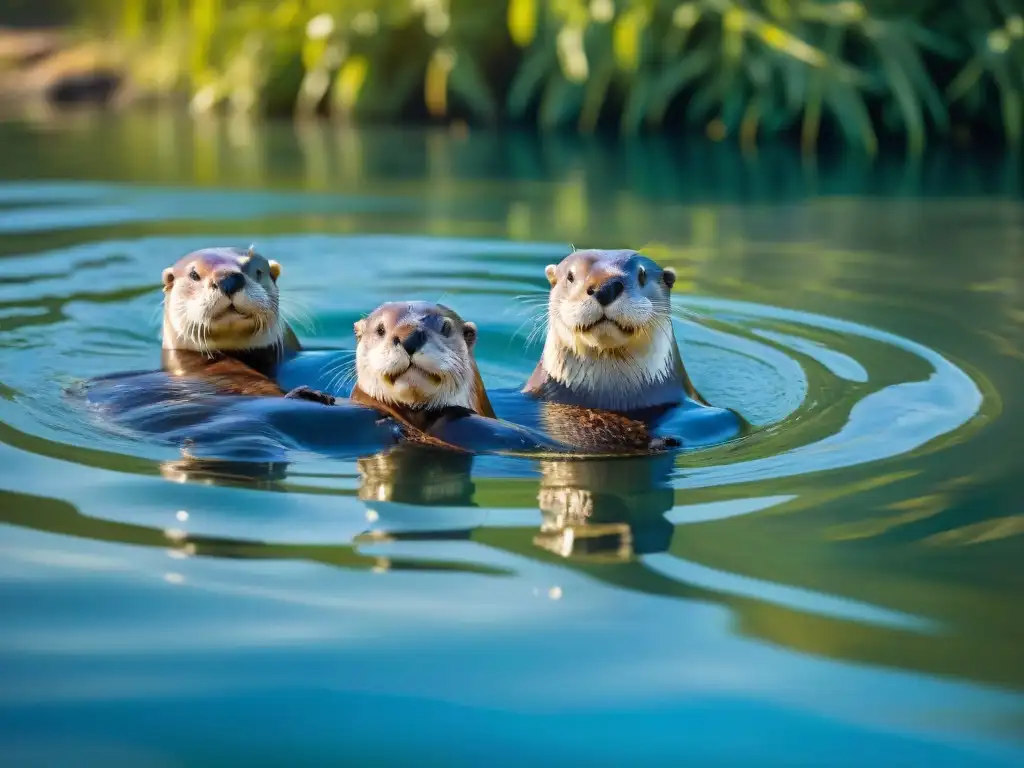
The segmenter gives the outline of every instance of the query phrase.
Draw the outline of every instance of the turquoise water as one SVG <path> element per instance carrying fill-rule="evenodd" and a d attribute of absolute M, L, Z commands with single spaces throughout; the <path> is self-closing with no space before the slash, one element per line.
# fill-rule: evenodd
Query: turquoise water
<path fill-rule="evenodd" d="M 1015 175 L 996 166 L 939 160 L 915 169 L 793 166 L 770 152 L 759 160 L 645 144 L 614 154 L 599 146 L 497 137 L 184 121 L 151 115 L 0 126 L 5 155 L 0 164 L 0 605 L 0 752 L 6 765 L 422 764 L 909 765 L 1018 765 L 1024 763 L 1024 522 L 1019 509 L 1023 297 L 1020 262 L 1024 218 Z M 350 462 L 302 453 L 279 465 L 209 465 L 188 460 L 176 449 L 110 430 L 61 393 L 76 380 L 159 365 L 159 271 L 181 254 L 206 244 L 250 244 L 284 265 L 281 287 L 299 335 L 329 361 L 353 349 L 352 323 L 383 300 L 440 299 L 480 326 L 478 361 L 489 388 L 516 387 L 529 375 L 541 348 L 529 338 L 535 297 L 545 292 L 544 265 L 578 247 L 642 247 L 677 269 L 676 332 L 690 376 L 710 402 L 737 409 L 756 427 L 750 437 L 676 457 L 578 462 L 369 456 Z"/>

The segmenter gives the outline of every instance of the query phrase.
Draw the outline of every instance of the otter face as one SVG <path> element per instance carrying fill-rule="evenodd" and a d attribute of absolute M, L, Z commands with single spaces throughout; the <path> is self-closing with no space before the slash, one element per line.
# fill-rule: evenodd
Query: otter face
<path fill-rule="evenodd" d="M 205 352 L 259 348 L 277 343 L 281 336 L 277 279 L 281 270 L 279 264 L 251 251 L 243 251 L 232 248 L 208 248 L 188 254 L 163 272 L 165 304 L 164 346 Z"/>
<path fill-rule="evenodd" d="M 477 378 L 471 353 L 477 337 L 477 328 L 473 323 L 464 321 L 453 311 L 444 306 L 421 302 L 384 304 L 354 326 L 357 339 L 357 384 L 362 391 L 378 401 L 414 408 L 438 408 L 455 405 L 472 409 Z"/>
<path fill-rule="evenodd" d="M 664 325 L 669 322 L 669 293 L 675 281 L 675 273 L 670 269 L 661 267 L 652 260 L 632 250 L 610 251 L 575 251 L 557 265 L 548 265 L 545 272 L 552 287 L 549 300 L 549 327 L 561 344 L 579 355 L 598 355 L 628 351 L 641 353 L 655 345 L 659 336 L 665 334 Z"/>

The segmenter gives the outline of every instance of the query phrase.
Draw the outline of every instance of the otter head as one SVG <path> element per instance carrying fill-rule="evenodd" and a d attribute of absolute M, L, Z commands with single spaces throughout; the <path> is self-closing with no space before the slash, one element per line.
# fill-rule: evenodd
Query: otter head
<path fill-rule="evenodd" d="M 490 409 L 472 353 L 477 337 L 477 328 L 473 323 L 464 321 L 452 310 L 441 305 L 424 302 L 383 304 L 367 317 L 355 323 L 357 387 L 374 400 L 393 406 L 415 409 L 437 409 L 452 406 L 461 406 L 486 415 L 482 408 Z"/>
<path fill-rule="evenodd" d="M 280 344 L 284 331 L 280 318 L 277 280 L 281 270 L 278 263 L 267 259 L 251 250 L 246 251 L 226 247 L 204 249 L 188 254 L 163 272 L 164 310 L 163 346 L 168 349 L 181 349 L 208 352 L 255 349 Z"/>
<path fill-rule="evenodd" d="M 545 272 L 551 286 L 549 301 L 549 331 L 555 334 L 560 344 L 578 355 L 595 357 L 626 354 L 641 355 L 664 338 L 670 327 L 669 293 L 675 281 L 675 273 L 635 251 L 627 250 L 609 251 L 587 250 L 572 253 L 556 265 L 547 265 Z"/>

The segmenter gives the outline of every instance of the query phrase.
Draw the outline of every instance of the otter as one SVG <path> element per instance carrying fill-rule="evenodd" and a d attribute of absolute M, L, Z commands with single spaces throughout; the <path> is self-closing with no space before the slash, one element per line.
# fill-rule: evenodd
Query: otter
<path fill-rule="evenodd" d="M 551 438 L 588 453 L 630 453 L 658 447 L 689 447 L 721 441 L 740 432 L 742 422 L 734 412 L 711 406 L 695 388 L 684 367 L 671 322 L 670 293 L 675 281 L 675 272 L 632 250 L 579 250 L 545 269 L 550 288 L 547 313 L 548 327 L 541 359 L 520 393 L 540 406 L 533 417 Z M 513 400 L 516 413 L 504 416 L 511 421 L 530 423 L 521 398 Z"/>
<path fill-rule="evenodd" d="M 110 424 L 159 437 L 163 442 L 192 445 L 196 458 L 281 461 L 285 445 L 299 445 L 333 453 L 382 448 L 395 444 L 394 430 L 371 410 L 351 408 L 325 416 L 319 405 L 335 403 L 333 397 L 304 386 L 285 392 L 274 379 L 283 364 L 297 356 L 302 348 L 292 328 L 280 317 L 278 281 L 282 267 L 251 249 L 206 248 L 186 255 L 163 271 L 162 371 L 122 373 L 90 380 L 82 389 L 89 402 L 103 410 Z M 345 446 L 338 446 L 335 434 L 350 434 Z"/>
<path fill-rule="evenodd" d="M 566 447 L 526 428 L 497 420 L 473 354 L 478 334 L 476 324 L 462 319 L 454 310 L 443 305 L 424 302 L 394 302 L 384 304 L 353 325 L 357 341 L 356 362 L 356 383 L 350 395 L 351 401 L 371 408 L 394 419 L 407 441 L 425 445 L 474 452 L 492 451 L 503 452 L 564 451 Z"/>
<path fill-rule="evenodd" d="M 303 387 L 286 394 L 274 380 L 280 366 L 302 350 L 296 334 L 280 315 L 278 280 L 282 266 L 254 251 L 226 247 L 213 247 L 191 252 L 163 271 L 162 372 L 130 372 L 96 379 L 89 383 L 96 398 L 106 393 L 119 410 L 189 396 L 233 394 L 323 400 L 326 396 Z M 104 393 L 101 384 L 108 385 L 112 392 Z"/>
<path fill-rule="evenodd" d="M 279 366 L 300 351 L 301 345 L 291 327 L 281 318 L 278 279 L 281 273 L 281 264 L 258 254 L 251 246 L 247 251 L 226 247 L 204 249 L 188 254 L 163 271 L 164 306 L 162 340 L 164 370 L 176 376 L 203 379 L 220 393 L 255 395 L 285 395 L 273 380 Z"/>

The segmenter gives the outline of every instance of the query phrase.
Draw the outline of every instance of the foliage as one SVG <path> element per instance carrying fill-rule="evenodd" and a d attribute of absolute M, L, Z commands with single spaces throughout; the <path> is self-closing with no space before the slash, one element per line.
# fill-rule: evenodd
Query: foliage
<path fill-rule="evenodd" d="M 194 110 L 203 111 L 225 103 L 236 109 L 393 118 L 420 110 L 436 118 L 459 116 L 487 122 L 536 120 L 543 128 L 573 127 L 586 133 L 612 121 L 625 133 L 699 125 L 713 139 L 735 136 L 749 146 L 760 136 L 799 135 L 806 150 L 815 148 L 823 128 L 834 128 L 843 139 L 874 153 L 882 135 L 903 135 L 911 152 L 921 151 L 928 136 L 948 134 L 954 122 L 999 128 L 1014 147 L 1021 138 L 1024 79 L 1024 0 L 280 0 L 96 0 L 83 6 L 87 28 L 113 36 L 128 54 L 135 88 L 151 93 L 188 92 Z"/>

